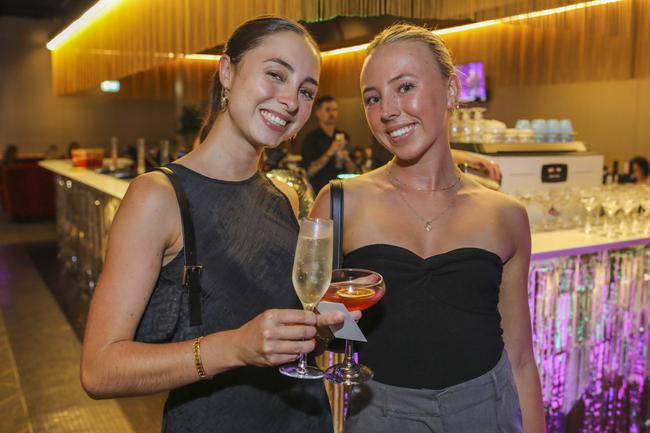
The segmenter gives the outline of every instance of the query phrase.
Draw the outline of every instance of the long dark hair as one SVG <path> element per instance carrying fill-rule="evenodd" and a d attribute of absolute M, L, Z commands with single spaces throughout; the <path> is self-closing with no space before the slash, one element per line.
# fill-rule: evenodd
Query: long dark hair
<path fill-rule="evenodd" d="M 650 173 L 650 166 L 649 162 L 647 158 L 640 156 L 638 156 L 631 159 L 630 163 L 639 167 L 639 168 L 643 173 L 646 178 Z"/>
<path fill-rule="evenodd" d="M 8 144 L 4 152 L 2 163 L 5 165 L 14 164 L 17 160 L 18 148 L 17 146 L 13 144 Z"/>
<path fill-rule="evenodd" d="M 303 36 L 319 52 L 318 46 L 307 30 L 298 22 L 285 18 L 267 15 L 254 18 L 247 21 L 240 25 L 232 34 L 225 45 L 224 54 L 229 56 L 231 64 L 236 65 L 241 61 L 245 53 L 259 45 L 265 38 L 281 31 L 290 31 Z M 219 68 L 212 76 L 210 107 L 202 125 L 199 135 L 200 141 L 204 141 L 211 129 L 219 113 L 222 109 L 221 100 L 223 88 L 219 78 Z"/>

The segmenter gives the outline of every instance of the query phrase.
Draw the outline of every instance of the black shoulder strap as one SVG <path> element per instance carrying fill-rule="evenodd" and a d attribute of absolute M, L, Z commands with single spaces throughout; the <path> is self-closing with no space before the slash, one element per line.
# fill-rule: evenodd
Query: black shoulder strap
<path fill-rule="evenodd" d="M 338 269 L 342 267 L 343 257 L 342 250 L 343 220 L 344 212 L 342 180 L 337 179 L 330 181 L 330 192 L 331 196 L 330 209 L 330 215 L 333 222 L 333 268 Z"/>
<path fill-rule="evenodd" d="M 197 263 L 196 242 L 193 221 L 191 216 L 189 202 L 180 181 L 173 171 L 167 167 L 159 167 L 155 169 L 165 174 L 170 181 L 174 189 L 179 206 L 181 215 L 184 247 L 184 265 L 182 279 L 182 285 L 188 289 L 190 325 L 195 326 L 201 325 L 202 321 L 201 316 L 201 296 L 200 277 L 202 270 L 202 266 Z"/>

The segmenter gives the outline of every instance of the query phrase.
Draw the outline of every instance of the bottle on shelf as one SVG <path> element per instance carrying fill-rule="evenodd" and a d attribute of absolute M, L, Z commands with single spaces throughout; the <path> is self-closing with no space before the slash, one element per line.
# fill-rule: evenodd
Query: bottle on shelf
<path fill-rule="evenodd" d="M 138 138 L 136 142 L 137 160 L 136 171 L 138 175 L 145 173 L 146 169 L 145 160 L 145 138 Z"/>
<path fill-rule="evenodd" d="M 118 139 L 116 136 L 112 136 L 110 140 L 110 158 L 111 156 L 110 171 L 112 171 L 113 172 L 117 170 L 118 166 Z"/>
<path fill-rule="evenodd" d="M 168 140 L 161 140 L 160 142 L 159 157 L 159 164 L 162 166 L 168 164 L 170 161 L 170 141 Z"/>
<path fill-rule="evenodd" d="M 613 161 L 612 170 L 612 183 L 617 184 L 615 183 L 619 183 L 619 176 L 618 172 L 619 164 L 617 160 L 615 160 Z"/>
<path fill-rule="evenodd" d="M 620 172 L 619 177 L 619 183 L 632 183 L 634 182 L 633 178 L 633 174 L 631 170 L 631 165 L 629 161 L 624 161 L 622 164 L 621 174 Z"/>

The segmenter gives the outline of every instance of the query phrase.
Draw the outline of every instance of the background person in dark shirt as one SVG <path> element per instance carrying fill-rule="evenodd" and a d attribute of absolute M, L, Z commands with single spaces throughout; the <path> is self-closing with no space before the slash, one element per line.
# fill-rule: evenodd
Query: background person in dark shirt
<path fill-rule="evenodd" d="M 5 149 L 1 163 L 5 165 L 8 165 L 13 164 L 17 162 L 18 148 L 15 144 L 9 144 Z"/>
<path fill-rule="evenodd" d="M 634 180 L 635 183 L 650 183 L 650 165 L 647 158 L 641 156 L 637 156 L 631 160 L 631 163 Z"/>
<path fill-rule="evenodd" d="M 304 137 L 302 148 L 302 166 L 306 169 L 310 182 L 316 194 L 325 185 L 339 174 L 356 172 L 356 168 L 349 155 L 349 135 L 335 128 L 338 118 L 338 104 L 332 96 L 322 96 L 315 101 L 314 108 L 314 113 L 319 122 L 319 126 Z"/>

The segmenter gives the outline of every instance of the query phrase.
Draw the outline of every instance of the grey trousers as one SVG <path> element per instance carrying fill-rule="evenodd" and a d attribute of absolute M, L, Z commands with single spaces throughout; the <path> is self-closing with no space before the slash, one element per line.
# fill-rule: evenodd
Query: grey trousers
<path fill-rule="evenodd" d="M 522 428 L 519 401 L 509 361 L 504 351 L 498 364 L 490 371 L 474 379 L 440 390 L 403 388 L 370 381 L 354 390 L 350 398 L 350 413 L 345 425 L 345 433 L 522 433 Z"/>

